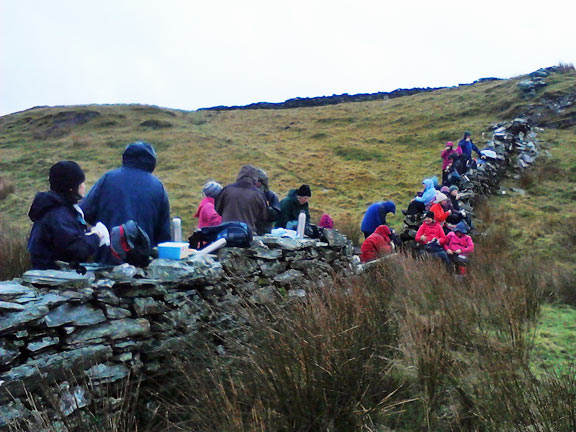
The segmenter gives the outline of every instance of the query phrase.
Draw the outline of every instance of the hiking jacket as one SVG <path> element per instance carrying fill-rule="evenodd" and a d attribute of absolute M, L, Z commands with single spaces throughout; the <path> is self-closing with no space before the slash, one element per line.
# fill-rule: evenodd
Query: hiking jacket
<path fill-rule="evenodd" d="M 422 196 L 418 196 L 414 198 L 415 201 L 420 202 L 426 205 L 430 204 L 434 200 L 436 196 L 436 190 L 434 186 L 434 181 L 431 179 L 426 179 L 422 181 L 425 187 Z"/>
<path fill-rule="evenodd" d="M 152 174 L 156 165 L 156 153 L 150 144 L 143 142 L 136 142 L 127 146 L 124 152 L 122 167 L 108 172 L 99 179 L 81 203 L 87 221 L 91 224 L 100 221 L 111 231 L 113 227 L 121 225 L 129 220 L 133 220 L 148 234 L 152 248 L 161 242 L 170 241 L 170 211 L 168 195 L 161 181 Z"/>
<path fill-rule="evenodd" d="M 458 153 L 453 149 L 451 148 L 447 149 L 444 149 L 441 153 L 441 157 L 443 161 L 442 166 L 442 170 L 445 170 L 451 164 L 451 160 L 449 159 L 450 155 Z"/>
<path fill-rule="evenodd" d="M 256 222 L 256 233 L 259 235 L 263 235 L 267 233 L 270 233 L 273 228 L 275 223 L 278 219 L 280 214 L 280 201 L 277 195 L 273 191 L 269 190 L 265 190 L 263 193 L 266 201 L 267 207 L 267 218 L 264 220 Z"/>
<path fill-rule="evenodd" d="M 424 244 L 430 243 L 433 239 L 437 239 L 439 244 L 442 245 L 444 242 L 445 234 L 441 226 L 438 222 L 434 221 L 432 224 L 428 224 L 424 221 L 418 230 L 415 239 L 417 243 Z M 425 242 L 421 237 L 425 234 L 426 238 Z"/>
<path fill-rule="evenodd" d="M 205 197 L 201 202 L 198 207 L 194 217 L 199 219 L 197 227 L 199 229 L 204 227 L 215 226 L 222 224 L 222 218 L 215 210 L 214 204 L 215 200 L 213 197 Z"/>
<path fill-rule="evenodd" d="M 391 240 L 390 238 L 391 232 L 388 226 L 384 225 L 380 225 L 375 230 L 361 245 L 361 253 L 360 258 L 362 262 L 370 261 L 392 252 Z"/>
<path fill-rule="evenodd" d="M 296 189 L 291 189 L 286 197 L 280 203 L 280 213 L 279 218 L 276 224 L 276 228 L 285 228 L 289 221 L 295 221 L 297 222 L 300 212 L 304 211 L 306 215 L 306 221 L 307 225 L 310 222 L 309 207 L 308 201 L 303 205 L 299 203 L 296 192 Z"/>
<path fill-rule="evenodd" d="M 446 251 L 450 250 L 454 252 L 459 249 L 461 250 L 461 255 L 467 256 L 474 252 L 474 244 L 471 237 L 465 233 L 462 237 L 458 237 L 455 232 L 449 232 L 446 236 L 443 246 Z"/>
<path fill-rule="evenodd" d="M 474 151 L 479 155 L 477 156 L 482 156 L 479 149 L 477 147 L 472 141 L 473 140 L 467 141 L 463 139 L 459 141 L 458 146 L 461 150 L 461 154 L 466 157 L 464 158 L 468 161 L 472 159 L 472 151 Z"/>
<path fill-rule="evenodd" d="M 31 256 L 32 268 L 40 270 L 51 269 L 58 269 L 55 260 L 78 263 L 86 261 L 98 251 L 100 239 L 96 234 L 86 235 L 87 225 L 81 213 L 70 203 L 65 200 L 63 196 L 53 191 L 37 193 L 30 208 L 28 215 L 34 223 L 30 235 L 28 243 L 28 250 Z"/>
<path fill-rule="evenodd" d="M 434 214 L 434 219 L 436 222 L 443 223 L 450 214 L 447 210 L 446 212 L 440 203 L 434 203 L 430 208 L 430 209 Z"/>
<path fill-rule="evenodd" d="M 383 201 L 372 204 L 368 207 L 364 215 L 361 225 L 361 231 L 368 235 L 372 234 L 378 226 L 383 225 L 387 225 L 386 216 L 389 212 L 395 214 L 396 208 L 395 204 L 391 201 Z"/>
<path fill-rule="evenodd" d="M 245 165 L 240 171 L 235 183 L 225 186 L 217 197 L 215 204 L 215 211 L 222 216 L 222 222 L 236 221 L 245 223 L 250 227 L 253 232 L 256 232 L 256 222 L 266 220 L 267 216 L 267 207 L 265 198 L 263 193 L 256 185 L 258 178 L 255 168 L 249 165 Z"/>

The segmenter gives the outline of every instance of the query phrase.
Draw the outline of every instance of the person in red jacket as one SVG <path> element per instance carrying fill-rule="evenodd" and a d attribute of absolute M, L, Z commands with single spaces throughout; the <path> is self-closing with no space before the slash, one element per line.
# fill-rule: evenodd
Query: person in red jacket
<path fill-rule="evenodd" d="M 374 260 L 384 255 L 391 253 L 393 249 L 391 243 L 390 234 L 391 236 L 391 231 L 389 227 L 385 225 L 381 225 L 376 228 L 374 232 L 366 238 L 361 247 L 361 254 L 360 256 L 361 262 L 365 262 Z"/>
<path fill-rule="evenodd" d="M 435 221 L 443 225 L 447 218 L 447 217 L 451 215 L 451 210 L 445 210 L 444 206 L 447 207 L 448 200 L 447 196 L 443 193 L 439 192 L 436 196 L 435 203 L 430 207 L 430 211 L 434 213 L 434 217 Z"/>
<path fill-rule="evenodd" d="M 450 260 L 444 248 L 442 247 L 445 241 L 445 234 L 441 225 L 434 220 L 435 216 L 432 211 L 428 211 L 422 224 L 418 230 L 415 238 L 416 242 L 423 246 L 423 251 L 439 258 L 446 264 L 450 265 Z"/>

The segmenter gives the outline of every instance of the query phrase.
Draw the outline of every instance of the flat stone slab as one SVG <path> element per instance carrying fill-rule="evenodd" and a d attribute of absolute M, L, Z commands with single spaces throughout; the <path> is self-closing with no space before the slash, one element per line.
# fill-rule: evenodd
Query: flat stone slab
<path fill-rule="evenodd" d="M 84 304 L 80 305 L 73 305 L 65 303 L 59 306 L 51 311 L 45 318 L 45 322 L 48 327 L 57 327 L 67 324 L 71 324 L 75 326 L 91 326 L 102 322 L 107 319 L 101 310 L 89 305 Z"/>
<path fill-rule="evenodd" d="M 8 313 L 1 317 L 0 318 L 0 335 L 12 332 L 42 318 L 47 314 L 49 310 L 47 306 L 33 306 L 35 307 L 30 307 L 25 310 L 17 312 Z"/>
<path fill-rule="evenodd" d="M 57 286 L 78 288 L 78 289 L 87 287 L 91 285 L 95 278 L 94 274 L 90 273 L 82 275 L 74 271 L 44 270 L 29 270 L 22 275 L 22 281 L 29 284 L 41 286 Z"/>
<path fill-rule="evenodd" d="M 74 344 L 86 342 L 93 340 L 105 339 L 112 340 L 130 337 L 142 336 L 150 334 L 150 324 L 148 320 L 144 319 L 121 319 L 102 323 L 93 327 L 78 329 L 68 336 L 66 342 L 70 344 Z"/>

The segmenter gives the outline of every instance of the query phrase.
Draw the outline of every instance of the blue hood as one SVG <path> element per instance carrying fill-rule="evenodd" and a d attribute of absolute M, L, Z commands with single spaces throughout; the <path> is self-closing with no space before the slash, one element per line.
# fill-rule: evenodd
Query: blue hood
<path fill-rule="evenodd" d="M 386 213 L 390 213 L 395 214 L 396 212 L 396 207 L 394 202 L 390 201 L 384 201 L 382 207 L 383 205 L 383 208 Z"/>
<path fill-rule="evenodd" d="M 69 205 L 63 197 L 57 193 L 53 191 L 47 192 L 40 192 L 36 194 L 28 214 L 29 218 L 34 222 L 39 220 L 49 211 L 54 208 L 59 207 L 65 206 Z"/>
<path fill-rule="evenodd" d="M 469 230 L 469 228 L 465 221 L 460 221 L 453 230 L 454 232 L 459 231 L 465 234 L 468 234 Z"/>
<path fill-rule="evenodd" d="M 128 168 L 134 168 L 143 170 L 152 173 L 155 169 L 157 157 L 154 149 L 151 144 L 142 141 L 138 141 L 128 145 L 123 154 L 123 167 Z"/>

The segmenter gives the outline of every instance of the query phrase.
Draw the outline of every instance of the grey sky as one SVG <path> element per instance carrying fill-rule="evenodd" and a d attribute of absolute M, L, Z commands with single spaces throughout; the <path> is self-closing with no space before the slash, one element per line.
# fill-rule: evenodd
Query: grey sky
<path fill-rule="evenodd" d="M 549 0 L 545 2 L 493 0 L 474 2 L 450 0 L 425 1 L 309 0 L 214 0 L 210 1 L 182 0 L 0 0 L 0 116 L 39 105 L 63 105 L 101 103 L 142 103 L 182 109 L 192 109 L 217 105 L 237 105 L 261 101 L 278 102 L 289 98 L 347 93 L 389 91 L 399 88 L 454 85 L 488 76 L 509 77 L 564 62 L 576 64 L 576 3 L 563 0 Z"/>

